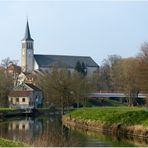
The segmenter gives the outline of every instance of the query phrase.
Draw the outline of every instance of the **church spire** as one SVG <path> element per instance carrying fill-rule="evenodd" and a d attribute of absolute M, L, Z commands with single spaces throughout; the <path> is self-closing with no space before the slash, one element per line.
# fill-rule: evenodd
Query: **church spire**
<path fill-rule="evenodd" d="M 23 39 L 24 40 L 28 40 L 33 41 L 33 38 L 32 40 L 29 27 L 28 18 L 27 21 L 25 32 L 25 35 Z"/>
<path fill-rule="evenodd" d="M 30 33 L 28 19 L 27 22 L 25 31 L 25 35 L 23 39 L 22 40 L 22 60 L 21 65 L 23 73 L 24 72 L 29 72 L 29 73 L 33 71 L 34 69 L 34 49 L 33 44 L 34 40 L 31 38 L 31 34 Z"/>

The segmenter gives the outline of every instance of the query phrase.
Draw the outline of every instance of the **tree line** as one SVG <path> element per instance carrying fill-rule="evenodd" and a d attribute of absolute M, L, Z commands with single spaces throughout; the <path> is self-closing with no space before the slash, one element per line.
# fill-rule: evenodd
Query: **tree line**
<path fill-rule="evenodd" d="M 86 66 L 82 63 L 78 62 L 76 65 L 75 72 L 71 74 L 63 70 L 61 71 L 57 71 L 59 70 L 54 71 L 49 75 L 47 74 L 46 76 L 38 77 L 38 84 L 46 93 L 46 97 L 44 98 L 49 98 L 49 102 L 55 99 L 59 101 L 60 103 L 59 98 L 63 100 L 68 102 L 63 102 L 62 106 L 66 106 L 69 104 L 65 104 L 69 102 L 73 103 L 75 102 L 77 103 L 77 107 L 79 107 L 79 103 L 81 102 L 86 105 L 87 99 L 86 95 L 90 92 L 102 91 L 119 92 L 124 93 L 126 96 L 127 102 L 129 106 L 138 105 L 138 101 L 137 101 L 139 93 L 143 93 L 147 94 L 148 92 L 148 43 L 145 42 L 141 47 L 141 49 L 139 53 L 135 57 L 123 58 L 121 56 L 117 55 L 112 55 L 108 56 L 108 58 L 103 60 L 102 64 L 99 69 L 99 71 L 90 76 L 87 76 L 87 71 Z"/>
<path fill-rule="evenodd" d="M 80 105 L 86 106 L 87 102 L 87 97 L 88 93 L 92 91 L 91 82 L 91 78 L 89 77 L 87 77 L 75 71 L 76 72 L 71 73 L 65 69 L 59 70 L 58 68 L 54 68 L 51 73 L 45 73 L 44 75 L 40 75 L 37 77 L 35 82 L 37 86 L 38 86 L 43 90 L 44 94 L 44 106 L 48 108 L 51 103 L 55 104 L 53 105 L 62 109 L 62 113 L 64 113 L 64 108 L 75 104 L 76 107 L 80 107 Z"/>
<path fill-rule="evenodd" d="M 109 55 L 108 58 L 104 59 L 97 72 L 90 76 L 87 75 L 87 67 L 84 63 L 80 63 L 80 61 L 78 61 L 75 67 L 75 72 L 71 73 L 65 69 L 60 70 L 57 68 L 53 68 L 53 71 L 49 73 L 45 73 L 42 75 L 37 75 L 34 83 L 43 90 L 44 96 L 44 106 L 47 107 L 52 103 L 58 107 L 62 108 L 63 112 L 64 108 L 73 104 L 78 107 L 81 105 L 86 106 L 87 104 L 87 97 L 88 93 L 93 92 L 100 91 L 104 91 L 121 92 L 126 94 L 129 107 L 136 104 L 137 97 L 139 93 L 143 93 L 148 94 L 148 42 L 144 42 L 137 56 L 128 58 L 123 58 L 118 55 Z M 0 106 L 6 105 L 8 93 L 9 93 L 13 86 L 13 80 L 12 76 L 7 73 L 6 70 L 10 59 L 6 59 L 2 60 L 0 70 Z"/>
<path fill-rule="evenodd" d="M 99 75 L 98 89 L 101 90 L 116 92 L 121 92 L 125 93 L 127 97 L 128 105 L 131 106 L 136 105 L 137 102 L 136 101 L 137 98 L 139 93 L 143 93 L 147 94 L 148 92 L 148 44 L 146 41 L 141 47 L 141 49 L 137 56 L 128 58 L 123 58 L 120 56 L 116 55 L 112 55 L 108 56 L 108 58 L 104 60 L 102 65 L 100 66 Z"/>

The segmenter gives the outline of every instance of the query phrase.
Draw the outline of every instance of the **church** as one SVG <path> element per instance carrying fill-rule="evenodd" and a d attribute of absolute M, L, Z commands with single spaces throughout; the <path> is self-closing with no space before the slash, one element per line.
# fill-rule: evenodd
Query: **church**
<path fill-rule="evenodd" d="M 27 21 L 25 32 L 25 35 L 23 39 L 22 40 L 22 49 L 21 62 L 21 66 L 22 72 L 28 73 L 32 73 L 34 71 L 46 72 L 50 72 L 53 68 L 54 67 L 61 68 L 59 69 L 65 68 L 71 72 L 73 72 L 77 63 L 77 62 L 84 63 L 87 71 L 87 74 L 90 75 L 97 71 L 99 67 L 98 65 L 91 57 L 87 56 L 76 56 L 58 55 L 44 55 L 34 54 L 34 41 L 31 36 L 28 20 Z"/>

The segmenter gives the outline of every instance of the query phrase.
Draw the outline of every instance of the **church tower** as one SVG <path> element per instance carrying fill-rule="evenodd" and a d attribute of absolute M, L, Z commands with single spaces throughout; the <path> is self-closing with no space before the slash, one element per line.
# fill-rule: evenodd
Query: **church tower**
<path fill-rule="evenodd" d="M 21 57 L 22 55 L 21 63 L 22 71 L 25 72 L 31 73 L 34 69 L 34 50 L 33 43 L 34 41 L 31 37 L 30 31 L 29 28 L 28 19 L 27 22 L 25 31 L 25 35 L 23 39 L 22 40 L 22 53 Z"/>

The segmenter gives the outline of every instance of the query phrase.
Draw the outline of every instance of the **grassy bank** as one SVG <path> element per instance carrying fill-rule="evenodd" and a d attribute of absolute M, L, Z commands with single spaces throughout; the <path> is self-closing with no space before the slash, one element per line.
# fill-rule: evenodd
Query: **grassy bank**
<path fill-rule="evenodd" d="M 128 134 L 138 135 L 142 135 L 148 136 L 148 108 L 130 107 L 98 107 L 96 108 L 84 108 L 78 109 L 67 114 L 63 119 L 66 122 L 68 122 L 75 126 L 83 125 L 83 126 L 94 129 L 94 130 L 99 128 L 104 130 L 105 129 L 112 131 L 121 131 Z"/>
<path fill-rule="evenodd" d="M 0 147 L 24 147 L 28 146 L 26 145 L 25 144 L 20 142 L 16 142 L 14 141 L 1 138 L 0 139 Z"/>
<path fill-rule="evenodd" d="M 18 110 L 14 108 L 0 108 L 0 112 L 5 112 Z"/>

